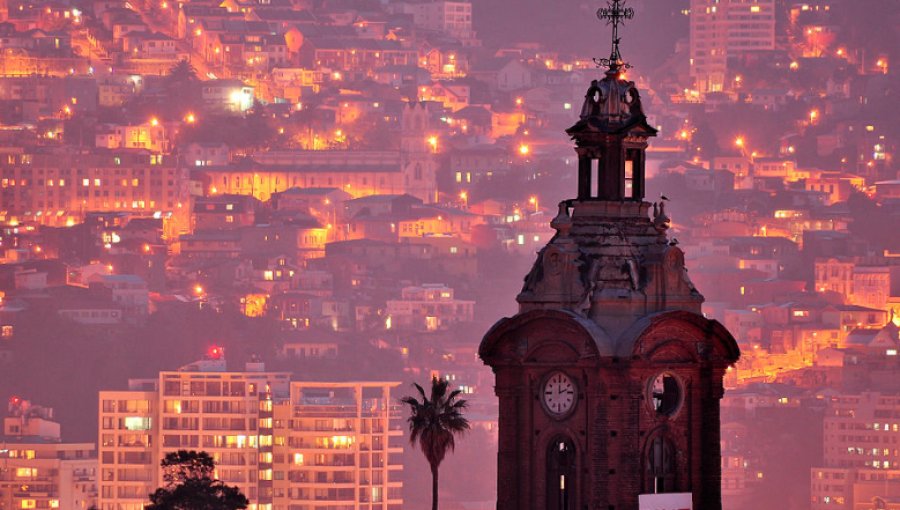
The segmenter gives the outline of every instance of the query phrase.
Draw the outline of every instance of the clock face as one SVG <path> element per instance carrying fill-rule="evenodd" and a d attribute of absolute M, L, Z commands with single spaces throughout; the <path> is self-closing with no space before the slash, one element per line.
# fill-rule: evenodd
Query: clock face
<path fill-rule="evenodd" d="M 559 416 L 568 413 L 574 406 L 577 395 L 577 390 L 574 382 L 569 376 L 561 372 L 556 372 L 549 377 L 544 384 L 542 392 L 542 399 L 546 408 L 551 414 Z"/>

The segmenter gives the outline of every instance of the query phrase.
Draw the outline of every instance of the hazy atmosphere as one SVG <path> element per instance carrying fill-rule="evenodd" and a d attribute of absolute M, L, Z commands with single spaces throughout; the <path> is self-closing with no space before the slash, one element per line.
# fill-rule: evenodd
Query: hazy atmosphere
<path fill-rule="evenodd" d="M 734 337 L 741 357 L 721 366 L 725 392 L 719 402 L 722 509 L 845 510 L 900 509 L 900 119 L 900 2 L 896 0 L 245 0 L 0 0 L 0 399 L 8 400 L 0 444 L 0 509 L 128 510 L 189 508 L 159 502 L 177 495 L 166 464 L 180 450 L 208 452 L 209 470 L 192 474 L 208 488 L 236 487 L 234 496 L 252 510 L 419 510 L 432 506 L 432 468 L 440 467 L 434 488 L 443 510 L 499 510 L 498 449 L 504 449 L 500 379 L 518 368 L 487 366 L 485 336 L 500 319 L 535 309 L 561 309 L 612 334 L 603 321 L 603 283 L 614 280 L 650 303 L 653 254 L 614 268 L 591 263 L 588 251 L 609 242 L 579 229 L 579 218 L 639 217 L 678 274 L 659 310 L 693 310 Z M 594 182 L 581 129 L 608 111 L 607 83 L 620 84 L 628 133 L 620 195 L 604 199 L 603 156 Z M 684 399 L 690 387 L 673 361 L 633 402 L 650 400 L 665 427 L 708 421 L 709 413 Z M 585 394 L 534 405 L 560 426 L 590 394 L 584 379 L 564 377 L 540 387 L 565 398 L 568 383 Z M 437 399 L 450 413 L 445 457 L 434 462 L 432 438 L 415 418 Z M 651 465 L 640 493 L 697 492 L 697 483 Z M 558 502 L 547 488 L 547 510 L 595 509 L 562 483 Z M 583 298 L 565 300 L 567 286 L 553 287 L 546 280 L 571 268 Z M 542 471 L 564 470 L 530 446 L 520 446 Z M 510 437 L 544 439 L 537 420 Z M 624 222 L 614 242 L 642 244 Z M 670 462 L 679 468 L 693 461 L 677 443 Z M 681 393 L 668 412 L 665 399 L 677 379 Z M 617 25 L 620 55 L 610 55 L 613 26 Z M 590 202 L 620 204 L 592 214 Z"/>

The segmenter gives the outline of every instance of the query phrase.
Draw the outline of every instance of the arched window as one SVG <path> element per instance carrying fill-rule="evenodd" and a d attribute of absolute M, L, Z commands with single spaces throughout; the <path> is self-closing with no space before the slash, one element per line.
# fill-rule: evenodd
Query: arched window
<path fill-rule="evenodd" d="M 576 454 L 573 442 L 566 437 L 558 436 L 549 443 L 547 453 L 547 510 L 575 510 L 575 476 L 577 472 L 576 465 Z"/>
<path fill-rule="evenodd" d="M 646 482 L 646 492 L 655 494 L 671 492 L 675 491 L 676 478 L 675 473 L 675 450 L 671 442 L 662 435 L 658 435 L 651 439 L 646 452 L 645 464 Z"/>

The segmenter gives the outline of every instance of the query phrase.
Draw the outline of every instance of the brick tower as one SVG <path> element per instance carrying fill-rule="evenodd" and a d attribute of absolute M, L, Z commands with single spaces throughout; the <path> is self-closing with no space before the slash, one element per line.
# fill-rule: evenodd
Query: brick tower
<path fill-rule="evenodd" d="M 725 370 L 739 358 L 738 344 L 722 325 L 701 315 L 702 297 L 687 276 L 683 253 L 667 235 L 669 224 L 664 202 L 655 205 L 644 201 L 645 152 L 648 138 L 657 133 L 647 122 L 635 84 L 625 80 L 616 37 L 605 77 L 590 84 L 578 122 L 566 131 L 574 139 L 578 162 L 578 198 L 563 201 L 550 225 L 557 233 L 539 253 L 518 297 L 519 313 L 496 323 L 482 340 L 479 355 L 494 370 L 499 401 L 498 510 L 638 510 L 641 494 L 680 493 L 699 510 L 721 510 L 719 414 Z"/>

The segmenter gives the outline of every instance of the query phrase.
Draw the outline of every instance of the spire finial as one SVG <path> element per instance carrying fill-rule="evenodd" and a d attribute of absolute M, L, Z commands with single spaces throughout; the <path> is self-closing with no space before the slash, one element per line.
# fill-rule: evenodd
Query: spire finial
<path fill-rule="evenodd" d="M 632 67 L 629 63 L 622 61 L 619 45 L 621 40 L 618 33 L 619 26 L 624 25 L 624 21 L 633 19 L 635 12 L 633 8 L 624 6 L 627 0 L 607 0 L 607 6 L 599 8 L 596 12 L 598 19 L 606 21 L 607 25 L 612 25 L 612 49 L 609 59 L 593 59 L 598 66 L 609 68 L 612 73 L 621 68 L 627 69 Z"/>

